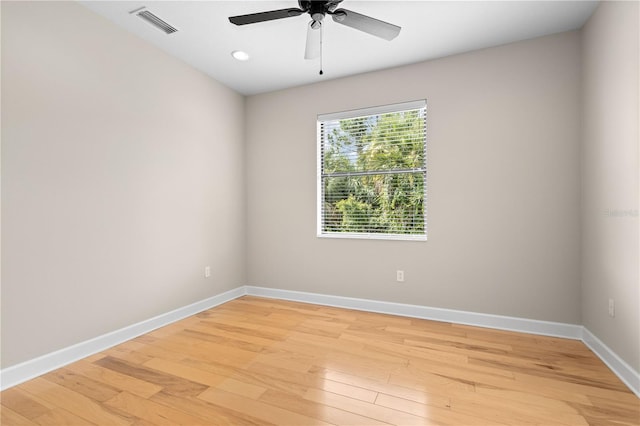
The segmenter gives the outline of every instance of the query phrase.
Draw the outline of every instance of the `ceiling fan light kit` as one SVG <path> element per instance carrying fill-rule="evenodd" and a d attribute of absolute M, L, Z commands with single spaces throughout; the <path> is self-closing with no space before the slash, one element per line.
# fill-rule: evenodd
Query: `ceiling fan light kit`
<path fill-rule="evenodd" d="M 394 39 L 400 33 L 401 27 L 361 14 L 345 9 L 336 9 L 343 0 L 298 0 L 299 8 L 289 8 L 229 17 L 229 21 L 236 25 L 244 25 L 280 19 L 298 16 L 307 13 L 312 17 L 308 27 L 305 54 L 305 59 L 314 59 L 319 57 L 322 62 L 322 22 L 327 14 L 332 16 L 334 22 L 341 24 L 389 41 Z M 323 74 L 321 61 L 320 75 Z"/>
<path fill-rule="evenodd" d="M 321 51 L 321 23 L 315 21 L 311 21 L 308 26 L 308 31 L 306 43 L 305 54 L 305 59 L 315 59 L 320 57 Z"/>

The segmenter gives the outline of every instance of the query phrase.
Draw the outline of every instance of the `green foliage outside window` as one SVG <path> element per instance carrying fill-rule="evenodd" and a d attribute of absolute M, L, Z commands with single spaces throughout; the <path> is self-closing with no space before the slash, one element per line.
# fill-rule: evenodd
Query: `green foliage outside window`
<path fill-rule="evenodd" d="M 323 211 L 322 232 L 425 235 L 424 213 L 425 181 L 426 175 L 424 109 L 415 110 L 333 121 L 323 123 L 325 136 L 322 148 L 322 204 Z"/>

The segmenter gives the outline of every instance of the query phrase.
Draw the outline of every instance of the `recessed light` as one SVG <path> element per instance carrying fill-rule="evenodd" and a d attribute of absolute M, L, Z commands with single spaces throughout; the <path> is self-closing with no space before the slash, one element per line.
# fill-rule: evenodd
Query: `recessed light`
<path fill-rule="evenodd" d="M 245 52 L 240 50 L 236 50 L 230 53 L 236 60 L 242 61 L 246 61 L 250 58 L 249 57 L 248 53 Z"/>

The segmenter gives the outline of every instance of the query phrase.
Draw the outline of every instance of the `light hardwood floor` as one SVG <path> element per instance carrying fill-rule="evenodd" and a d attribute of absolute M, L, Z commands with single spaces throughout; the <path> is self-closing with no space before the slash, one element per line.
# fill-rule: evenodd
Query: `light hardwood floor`
<path fill-rule="evenodd" d="M 640 401 L 582 342 L 290 302 L 246 296 L 163 328 L 3 392 L 1 396 L 2 425 L 272 425 L 482 425 L 495 424 L 524 425 L 640 425 Z"/>

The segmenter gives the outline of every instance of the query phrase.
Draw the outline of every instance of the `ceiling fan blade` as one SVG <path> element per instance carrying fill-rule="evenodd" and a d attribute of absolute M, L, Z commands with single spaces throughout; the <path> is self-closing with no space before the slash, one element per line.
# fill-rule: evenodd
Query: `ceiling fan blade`
<path fill-rule="evenodd" d="M 283 9 L 236 16 L 229 17 L 230 22 L 236 25 L 243 25 L 279 19 L 298 16 L 305 12 L 304 10 L 293 8 Z"/>
<path fill-rule="evenodd" d="M 314 59 L 320 57 L 321 47 L 321 27 L 319 24 L 317 28 L 312 28 L 313 21 L 311 21 L 308 26 L 306 45 L 305 54 L 305 59 Z"/>
<path fill-rule="evenodd" d="M 387 40 L 392 40 L 400 33 L 401 27 L 364 15 L 345 9 L 337 9 L 332 14 L 333 20 L 336 22 L 367 33 Z"/>

